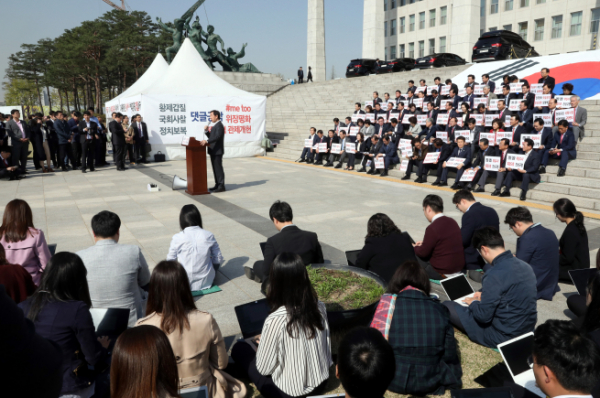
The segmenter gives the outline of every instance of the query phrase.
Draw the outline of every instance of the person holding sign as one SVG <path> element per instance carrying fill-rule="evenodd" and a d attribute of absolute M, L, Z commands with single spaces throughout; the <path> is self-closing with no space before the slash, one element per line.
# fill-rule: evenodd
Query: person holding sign
<path fill-rule="evenodd" d="M 521 101 L 520 105 L 520 109 L 518 113 L 520 120 L 519 126 L 524 128 L 525 132 L 521 134 L 526 134 L 530 133 L 533 129 L 533 110 L 529 109 L 525 101 Z"/>
<path fill-rule="evenodd" d="M 431 140 L 437 137 L 435 137 L 437 130 L 438 132 L 437 127 L 435 124 L 435 119 L 429 118 L 426 121 L 425 127 L 421 132 L 417 138 L 421 141 L 428 142 L 426 143 L 433 141 Z"/>
<path fill-rule="evenodd" d="M 461 183 L 460 180 L 464 171 L 471 163 L 471 149 L 465 146 L 465 138 L 461 136 L 456 139 L 457 147 L 453 151 L 449 158 L 465 159 L 463 163 L 458 164 L 455 166 L 457 170 L 454 184 L 451 187 L 451 189 L 459 189 L 465 183 Z M 447 161 L 444 161 L 442 165 L 443 170 L 439 186 L 448 186 L 447 181 L 449 169 L 454 166 L 449 165 Z"/>
<path fill-rule="evenodd" d="M 560 159 L 559 170 L 556 176 L 561 177 L 565 175 L 568 162 L 571 159 L 575 159 L 577 154 L 576 147 L 576 142 L 572 132 L 569 128 L 569 123 L 565 120 L 558 121 L 558 131 L 555 133 L 553 142 L 552 144 L 556 146 L 548 152 L 550 158 Z"/>
<path fill-rule="evenodd" d="M 496 87 L 496 83 L 495 82 L 490 80 L 489 73 L 488 75 L 487 73 L 482 75 L 482 84 L 488 86 L 492 94 L 493 93 L 494 93 Z M 485 87 L 484 89 L 484 96 L 485 94 Z M 495 98 L 497 97 L 493 97 L 491 98 Z"/>
<path fill-rule="evenodd" d="M 443 202 L 442 198 L 436 195 L 427 195 L 422 202 L 424 216 L 431 223 L 426 229 L 424 239 L 413 244 L 416 255 L 421 265 L 427 273 L 430 279 L 439 280 L 459 274 L 465 266 L 465 260 L 460 228 L 455 220 L 443 214 Z"/>
<path fill-rule="evenodd" d="M 373 135 L 370 139 L 371 144 L 368 153 L 364 154 L 363 160 L 362 162 L 362 166 L 359 172 L 366 172 L 367 163 L 369 160 L 374 168 L 374 160 L 377 155 L 383 144 L 382 139 L 381 141 L 377 135 Z M 373 174 L 373 168 L 366 173 L 369 174 Z M 379 174 L 378 170 L 376 174 Z"/>
<path fill-rule="evenodd" d="M 404 134 L 403 127 L 400 123 L 399 125 L 397 118 L 392 118 L 390 121 L 391 129 L 390 133 L 391 133 L 393 138 L 392 139 L 394 143 L 398 144 L 400 139 L 404 138 Z"/>
<path fill-rule="evenodd" d="M 375 134 L 381 137 L 382 137 L 387 133 L 392 131 L 392 126 L 388 123 L 384 123 L 384 118 L 380 117 L 378 119 L 378 124 L 374 126 L 375 132 Z"/>
<path fill-rule="evenodd" d="M 409 159 L 405 176 L 400 179 L 405 180 L 409 180 L 411 176 L 413 168 L 416 164 L 417 168 L 417 179 L 413 182 L 420 183 L 424 182 L 422 176 L 427 169 L 424 166 L 423 161 L 427 155 L 429 151 L 429 147 L 417 139 L 413 138 L 412 141 L 412 155 Z"/>
<path fill-rule="evenodd" d="M 548 163 L 549 157 L 549 152 L 553 145 L 553 136 L 552 131 L 550 127 L 544 127 L 544 122 L 542 118 L 538 118 L 533 122 L 534 132 L 541 136 L 540 145 L 535 151 L 539 153 L 542 157 L 539 173 L 542 174 L 546 173 L 546 167 Z"/>
<path fill-rule="evenodd" d="M 307 139 L 313 144 L 309 147 L 305 146 L 302 151 L 301 156 L 296 162 L 303 163 L 311 160 L 313 154 L 312 147 L 316 144 L 315 140 L 316 134 L 316 128 L 312 127 L 311 126 L 309 136 Z"/>
<path fill-rule="evenodd" d="M 541 77 L 538 81 L 538 83 L 542 83 L 550 88 L 551 92 L 552 92 L 555 86 L 555 80 L 553 77 L 549 76 L 550 70 L 549 68 L 542 68 L 540 74 L 541 72 Z"/>
<path fill-rule="evenodd" d="M 456 110 L 457 109 L 459 109 L 461 99 L 462 98 L 458 96 L 458 90 L 456 89 L 451 89 L 449 99 L 451 99 L 452 108 Z"/>
<path fill-rule="evenodd" d="M 471 86 L 467 86 L 466 89 L 467 95 L 464 97 L 463 97 L 461 101 L 468 104 L 470 109 L 473 108 L 474 104 L 475 95 L 473 94 L 473 90 Z"/>
<path fill-rule="evenodd" d="M 373 103 L 374 105 L 382 102 L 382 100 L 379 96 L 378 92 L 376 91 L 374 91 L 373 94 Z"/>
<path fill-rule="evenodd" d="M 400 161 L 399 159 L 396 145 L 391 141 L 391 137 L 389 135 L 385 135 L 382 139 L 383 145 L 380 147 L 379 154 L 377 154 L 376 158 L 383 158 L 385 167 L 382 173 L 381 172 L 381 177 L 387 176 L 388 174 L 389 167 L 399 163 Z M 371 170 L 375 168 L 374 161 L 371 166 Z M 378 174 L 376 171 L 371 174 Z"/>
<path fill-rule="evenodd" d="M 413 116 L 409 118 L 409 120 L 410 126 L 407 132 L 406 131 L 407 138 L 414 137 L 418 137 L 422 130 L 421 126 L 417 123 L 417 117 Z"/>
<path fill-rule="evenodd" d="M 373 112 L 375 119 L 375 120 L 379 120 L 379 118 L 383 115 L 387 117 L 387 111 L 385 111 L 381 109 L 381 105 L 380 103 L 376 103 L 374 106 L 375 108 Z"/>
<path fill-rule="evenodd" d="M 519 115 L 512 115 L 510 121 L 510 130 L 508 129 L 506 130 L 512 132 L 511 147 L 516 153 L 520 153 L 520 143 L 522 134 L 527 134 L 526 128 L 520 125 L 521 119 Z M 523 104 L 520 105 L 523 106 Z"/>
<path fill-rule="evenodd" d="M 346 144 L 348 140 L 345 130 L 341 130 L 339 134 L 339 140 L 340 150 L 337 154 L 332 151 L 329 158 L 328 163 L 325 164 L 324 167 L 332 167 L 335 160 L 335 157 L 338 157 L 338 164 L 334 167 L 337 169 L 341 168 L 343 163 L 347 158 L 348 156 L 346 152 Z"/>
<path fill-rule="evenodd" d="M 307 161 L 308 164 L 312 164 L 320 160 L 318 157 L 318 145 L 322 143 L 326 143 L 326 138 L 325 138 L 322 130 L 318 130 L 315 136 L 314 137 L 313 146 L 311 150 L 311 155 L 310 153 L 309 158 Z"/>
<path fill-rule="evenodd" d="M 458 121 L 456 117 L 451 117 L 448 122 L 448 124 L 445 129 L 445 130 L 448 134 L 448 142 L 453 144 L 450 145 L 454 146 L 455 136 L 456 124 L 457 126 Z"/>
<path fill-rule="evenodd" d="M 523 83 L 522 87 L 522 92 L 519 96 L 526 104 L 527 109 L 528 109 L 532 110 L 535 102 L 535 94 L 531 93 L 530 91 L 530 87 L 528 83 Z"/>
<path fill-rule="evenodd" d="M 479 181 L 481 176 L 484 171 L 485 159 L 486 156 L 498 156 L 495 148 L 489 146 L 489 140 L 483 137 L 479 142 L 479 151 L 478 151 L 474 161 L 473 161 L 471 169 L 475 170 L 476 172 L 475 178 L 465 187 L 469 190 L 473 189 L 474 182 Z M 474 192 L 484 192 L 484 186 L 480 184 Z"/>
<path fill-rule="evenodd" d="M 354 170 L 355 163 L 356 159 L 361 160 L 363 159 L 363 153 L 368 151 L 366 145 L 367 143 L 363 134 L 359 132 L 356 136 L 356 139 L 354 143 L 355 147 L 355 152 L 349 154 L 348 163 L 346 170 Z"/>
<path fill-rule="evenodd" d="M 452 146 L 443 142 L 442 138 L 435 138 L 432 149 L 430 149 L 429 153 L 440 153 L 438 160 L 432 164 L 426 164 L 426 170 L 422 176 L 423 182 L 426 182 L 427 175 L 430 168 L 437 168 L 436 181 L 431 186 L 438 186 L 441 184 L 440 181 L 444 168 L 440 166 L 440 162 L 443 164 L 450 156 L 452 152 Z"/>
<path fill-rule="evenodd" d="M 361 132 L 365 135 L 364 136 L 368 138 L 369 137 L 373 136 L 375 133 L 375 129 L 370 120 L 368 120 L 368 119 L 364 121 L 364 125 L 362 127 L 360 131 Z M 359 125 L 360 127 L 360 122 Z"/>
<path fill-rule="evenodd" d="M 479 147 L 478 144 L 480 137 L 481 130 L 480 127 L 476 126 L 476 121 L 474 118 L 470 118 L 467 120 L 467 124 L 469 131 L 469 136 L 472 137 L 472 142 L 466 142 L 466 144 L 471 150 L 473 156 L 476 156 L 479 151 Z M 469 138 L 468 136 L 464 138 Z"/>
<path fill-rule="evenodd" d="M 530 182 L 536 183 L 540 183 L 539 167 L 541 162 L 541 158 L 539 154 L 533 151 L 534 142 L 530 139 L 526 139 L 523 143 L 523 150 L 525 155 L 524 166 L 520 169 L 514 169 L 507 167 L 508 172 L 504 184 L 504 189 L 499 196 L 504 197 L 510 197 L 510 189 L 514 180 L 522 180 L 520 200 L 524 201 L 526 198 L 526 194 L 528 190 Z"/>
<path fill-rule="evenodd" d="M 365 114 L 365 111 L 361 110 L 361 103 L 357 102 L 356 104 L 355 102 L 355 112 L 354 110 L 353 114 Z"/>
<path fill-rule="evenodd" d="M 333 128 L 336 134 L 339 134 L 341 128 L 346 127 L 347 127 L 345 123 L 340 122 L 339 118 L 334 118 L 333 120 L 334 124 L 334 128 Z"/>

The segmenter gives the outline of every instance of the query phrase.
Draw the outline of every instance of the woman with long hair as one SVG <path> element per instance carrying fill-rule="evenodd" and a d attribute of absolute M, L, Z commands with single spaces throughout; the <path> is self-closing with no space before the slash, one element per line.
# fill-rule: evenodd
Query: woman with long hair
<path fill-rule="evenodd" d="M 179 388 L 186 388 L 207 385 L 209 397 L 217 397 L 222 398 L 229 397 L 244 398 L 246 394 L 245 385 L 222 371 L 228 364 L 227 349 L 218 325 L 212 315 L 197 309 L 193 299 L 186 270 L 176 261 L 162 261 L 154 268 L 150 282 L 149 294 L 146 311 L 149 315 L 139 320 L 135 326 L 150 325 L 159 328 L 166 334 L 177 360 L 177 365 Z"/>
<path fill-rule="evenodd" d="M 430 297 L 430 282 L 426 270 L 416 261 L 406 261 L 396 269 L 390 280 L 386 294 L 382 298 L 382 303 L 395 297 L 395 307 L 390 321 L 388 311 L 378 307 L 372 324 L 386 336 L 393 348 L 396 360 L 396 374 L 388 390 L 401 394 L 424 396 L 429 395 L 443 395 L 446 389 L 456 389 L 461 388 L 462 371 L 453 328 L 448 310 L 436 300 Z M 376 321 L 386 319 L 387 330 L 380 330 L 381 323 Z M 415 325 L 427 324 L 415 334 Z"/>
<path fill-rule="evenodd" d="M 80 257 L 73 253 L 61 252 L 52 257 L 42 277 L 39 289 L 27 300 L 19 304 L 27 318 L 34 322 L 36 333 L 60 346 L 63 356 L 63 383 L 61 395 L 71 398 L 89 398 L 95 393 L 95 376 L 88 371 L 88 365 L 92 365 L 98 371 L 104 370 L 109 365 L 103 361 L 107 355 L 106 349 L 111 341 L 105 337 L 99 340 L 96 336 L 94 324 L 90 312 L 91 302 L 87 279 L 87 271 Z"/>
<path fill-rule="evenodd" d="M 587 232 L 584 223 L 584 217 L 582 213 L 578 211 L 572 201 L 566 198 L 561 198 L 552 205 L 557 219 L 567 225 L 559 241 L 560 254 L 559 263 L 560 268 L 559 279 L 564 282 L 572 282 L 568 272 L 570 270 L 590 268 L 589 248 Z"/>
<path fill-rule="evenodd" d="M 115 345 L 112 356 L 110 377 L 111 381 L 111 389 L 110 394 L 111 398 L 179 398 L 178 387 L 178 375 L 176 359 L 168 339 L 161 330 L 153 326 L 142 326 L 130 329 L 120 335 Z"/>
<path fill-rule="evenodd" d="M 203 228 L 201 215 L 198 209 L 195 205 L 190 204 L 182 207 L 180 213 L 179 222 L 181 231 L 173 236 L 167 256 L 166 260 L 177 260 L 183 267 L 187 273 L 188 278 L 190 282 L 190 287 L 192 291 L 197 291 L 211 288 L 219 265 L 223 263 L 224 259 L 218 244 L 213 234 Z"/>
<path fill-rule="evenodd" d="M 32 135 L 31 140 L 33 146 L 39 158 L 39 165 L 36 163 L 36 169 L 41 168 L 43 173 L 53 172 L 51 164 L 51 159 L 48 139 L 49 139 L 50 132 L 44 122 L 42 113 L 36 113 L 33 118 L 30 125 L 31 135 Z M 45 160 L 47 167 L 43 165 Z"/>
<path fill-rule="evenodd" d="M 47 245 L 43 231 L 34 227 L 32 211 L 26 201 L 19 199 L 14 199 L 7 204 L 4 211 L 2 223 L 0 227 L 0 242 L 5 248 L 7 261 L 12 264 L 19 264 L 30 273 L 36 286 L 40 284 L 41 277 L 51 256 L 50 252 Z"/>
<path fill-rule="evenodd" d="M 469 120 L 471 112 L 470 108 L 470 104 L 464 102 L 460 105 L 461 107 L 461 112 L 462 110 L 461 117 L 463 122 L 463 126 L 467 127 L 467 121 Z"/>
<path fill-rule="evenodd" d="M 355 147 L 355 153 L 349 154 L 348 159 L 348 164 L 345 168 L 345 170 L 354 170 L 356 160 L 362 160 L 363 156 L 363 152 L 365 152 L 365 144 L 366 146 L 364 135 L 361 131 L 356 136 L 355 143 L 354 141 Z M 359 127 L 362 123 L 362 119 L 358 119 Z"/>
<path fill-rule="evenodd" d="M 367 235 L 365 238 L 365 244 L 358 256 L 355 266 L 361 268 L 372 271 L 381 277 L 386 283 L 390 281 L 399 265 L 408 260 L 416 260 L 414 249 L 409 237 L 400 230 L 395 224 L 386 214 L 376 213 L 369 219 L 367 227 Z"/>
<path fill-rule="evenodd" d="M 308 274 L 301 257 L 297 254 L 281 253 L 275 259 L 270 270 L 270 284 L 267 294 L 267 299 L 272 311 L 265 321 L 257 350 L 244 341 L 236 343 L 232 350 L 232 357 L 241 370 L 247 373 L 250 379 L 254 383 L 265 398 L 294 397 L 310 395 L 321 395 L 329 377 L 329 369 L 332 364 L 330 336 L 325 305 L 319 301 L 309 279 Z"/>
<path fill-rule="evenodd" d="M 129 159 L 131 165 L 135 165 L 136 160 L 134 154 L 134 139 L 135 133 L 133 128 L 130 124 L 128 115 L 123 116 L 122 125 L 124 132 L 125 130 L 126 151 L 128 155 Z"/>
<path fill-rule="evenodd" d="M 9 263 L 6 259 L 5 251 L 3 245 L 0 243 L 0 284 L 4 285 L 6 292 L 17 304 L 23 301 L 35 291 L 36 287 L 31 276 L 24 268 L 19 265 Z"/>

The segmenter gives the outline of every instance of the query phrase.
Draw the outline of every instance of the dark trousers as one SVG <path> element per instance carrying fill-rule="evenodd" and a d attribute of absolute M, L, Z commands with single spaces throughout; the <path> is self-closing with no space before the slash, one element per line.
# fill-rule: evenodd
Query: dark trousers
<path fill-rule="evenodd" d="M 223 155 L 212 155 L 211 153 L 210 157 L 216 187 L 225 187 L 225 176 L 222 162 L 223 160 Z"/>
<path fill-rule="evenodd" d="M 113 158 L 118 171 L 125 168 L 125 157 L 126 145 L 124 144 L 117 144 L 113 143 Z"/>
<path fill-rule="evenodd" d="M 306 160 L 308 156 L 309 160 L 310 158 L 309 154 L 311 153 L 311 148 L 304 147 L 300 157 L 300 159 L 305 160 Z"/>
<path fill-rule="evenodd" d="M 426 261 L 421 258 L 417 256 L 417 259 L 419 263 L 423 268 L 427 272 L 429 279 L 438 280 L 444 279 L 444 278 L 441 274 L 437 272 L 430 262 Z"/>
<path fill-rule="evenodd" d="M 261 282 L 263 282 L 268 278 L 270 269 L 264 264 L 266 263 L 262 260 L 259 260 L 254 263 L 253 268 L 255 275 L 259 278 Z"/>
<path fill-rule="evenodd" d="M 19 169 L 17 169 L 14 171 L 10 171 L 5 168 L 1 169 L 0 170 L 0 179 L 4 178 L 15 179 L 19 174 Z"/>
<path fill-rule="evenodd" d="M 452 301 L 446 301 L 442 303 L 442 304 L 448 308 L 450 315 L 450 323 L 456 328 L 464 334 L 467 335 L 467 333 L 460 319 L 456 310 L 457 306 L 461 306 L 460 305 Z"/>
<path fill-rule="evenodd" d="M 352 169 L 355 165 L 355 161 L 358 160 L 362 160 L 363 156 L 363 155 L 359 153 L 357 154 L 349 154 L 348 162 L 348 166 L 349 168 L 352 167 Z"/>
<path fill-rule="evenodd" d="M 51 160 L 52 163 L 55 168 L 59 166 L 58 157 L 58 149 L 59 145 L 57 139 L 49 139 L 48 142 Z"/>
<path fill-rule="evenodd" d="M 17 166 L 22 174 L 25 173 L 26 169 L 28 152 L 28 147 L 29 141 L 17 145 L 13 145 L 11 152 L 12 165 Z"/>
<path fill-rule="evenodd" d="M 96 140 L 95 151 L 95 163 L 96 167 L 102 166 L 106 164 L 106 135 L 103 133 L 98 133 L 99 139 Z"/>
<path fill-rule="evenodd" d="M 59 155 L 58 162 L 60 167 L 65 168 L 68 164 L 68 160 L 66 163 L 65 161 L 65 157 L 67 157 L 71 162 L 73 169 L 75 169 L 76 165 L 73 155 L 72 151 L 72 147 L 71 143 L 67 143 L 63 144 L 59 144 Z"/>
<path fill-rule="evenodd" d="M 298 84 L 302 84 L 303 82 L 303 77 L 298 77 Z"/>
<path fill-rule="evenodd" d="M 512 186 L 512 182 L 515 180 L 522 180 L 521 189 L 527 193 L 530 182 L 539 183 L 540 179 L 538 174 L 521 173 L 515 169 L 510 172 L 508 172 L 505 180 L 503 185 L 509 190 Z"/>
<path fill-rule="evenodd" d="M 560 168 L 565 169 L 567 168 L 568 161 L 571 159 L 575 159 L 577 153 L 576 149 L 571 151 L 563 151 L 558 155 L 549 155 L 550 158 L 556 159 L 560 159 L 559 166 Z M 546 159 L 546 163 L 547 165 L 547 161 Z"/>
<path fill-rule="evenodd" d="M 461 184 L 460 180 L 466 168 L 464 167 L 460 169 L 456 169 L 456 173 L 455 182 L 457 184 Z M 446 182 L 448 178 L 448 174 L 450 170 L 450 168 L 448 167 L 444 167 L 442 171 L 441 182 Z"/>
<path fill-rule="evenodd" d="M 43 155 L 38 152 L 38 149 L 41 144 L 39 146 L 37 142 L 32 142 L 33 153 L 32 157 L 35 169 L 37 170 L 41 168 L 40 164 L 40 160 L 45 158 L 45 153 L 43 153 L 43 148 L 42 146 L 42 151 Z"/>
<path fill-rule="evenodd" d="M 82 165 L 82 147 L 80 142 L 73 142 L 71 143 L 72 149 L 73 159 L 75 163 L 75 166 L 78 167 Z"/>
<path fill-rule="evenodd" d="M 407 168 L 406 174 L 410 179 L 414 166 L 417 166 L 417 177 L 422 177 L 425 169 L 422 160 L 414 160 L 410 159 L 408 163 Z"/>
<path fill-rule="evenodd" d="M 134 154 L 134 144 L 127 143 L 126 145 L 126 149 L 125 150 L 127 155 L 128 155 L 130 163 L 134 163 L 136 162 L 136 158 Z"/>
<path fill-rule="evenodd" d="M 251 381 L 265 398 L 293 398 L 276 386 L 271 376 L 264 376 L 259 373 L 256 367 L 256 353 L 250 345 L 244 341 L 238 341 L 232 348 L 231 356 L 235 362 L 239 370 L 247 375 Z M 327 381 L 326 379 L 322 384 L 315 388 L 309 395 L 312 396 L 320 395 L 324 392 Z"/>
<path fill-rule="evenodd" d="M 86 170 L 86 167 L 93 171 L 95 170 L 94 165 L 95 148 L 96 140 L 86 140 L 81 144 L 82 150 L 82 170 Z"/>
<path fill-rule="evenodd" d="M 147 162 L 146 157 L 146 152 L 145 148 L 146 144 L 145 140 L 137 140 L 139 141 L 135 141 L 134 146 L 135 159 L 136 163 L 141 157 L 141 163 L 145 163 Z"/>

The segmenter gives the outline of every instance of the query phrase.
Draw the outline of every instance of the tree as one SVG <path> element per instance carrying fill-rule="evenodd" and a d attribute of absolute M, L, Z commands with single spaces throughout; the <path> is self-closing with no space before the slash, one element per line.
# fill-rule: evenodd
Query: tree
<path fill-rule="evenodd" d="M 29 117 L 29 110 L 34 107 L 38 98 L 38 91 L 34 82 L 23 79 L 12 79 L 8 82 L 3 82 L 3 88 L 5 91 L 5 102 L 9 105 L 20 105 L 23 109 L 25 113 L 24 117 Z"/>

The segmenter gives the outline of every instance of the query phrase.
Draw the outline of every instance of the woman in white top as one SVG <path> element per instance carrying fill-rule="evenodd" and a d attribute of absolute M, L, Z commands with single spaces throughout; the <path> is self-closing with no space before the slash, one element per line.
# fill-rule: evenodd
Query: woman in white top
<path fill-rule="evenodd" d="M 270 271 L 270 284 L 266 298 L 272 310 L 264 323 L 257 352 L 243 340 L 234 345 L 231 355 L 239 369 L 245 372 L 265 398 L 297 397 L 321 395 L 324 391 L 329 375 L 329 369 L 332 364 L 330 335 L 325 305 L 319 301 L 309 279 L 307 271 L 300 256 L 296 254 L 282 253 L 276 257 Z"/>
<path fill-rule="evenodd" d="M 202 229 L 202 221 L 200 213 L 195 205 L 186 205 L 181 209 L 180 216 L 180 227 L 182 231 L 173 236 L 167 257 L 167 260 L 176 260 L 183 266 L 187 273 L 190 283 L 191 291 L 197 291 L 207 289 L 211 287 L 213 283 L 217 269 L 224 260 L 218 244 L 214 236 L 211 232 Z"/>
<path fill-rule="evenodd" d="M 422 130 L 421 126 L 417 123 L 417 117 L 413 116 L 409 118 L 409 120 L 410 126 L 406 134 L 407 135 L 414 137 L 418 137 Z"/>

